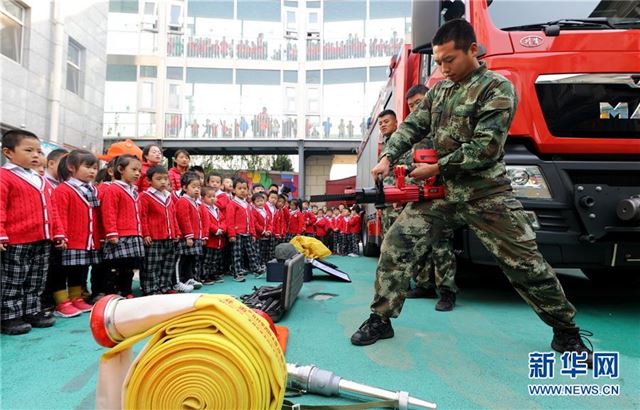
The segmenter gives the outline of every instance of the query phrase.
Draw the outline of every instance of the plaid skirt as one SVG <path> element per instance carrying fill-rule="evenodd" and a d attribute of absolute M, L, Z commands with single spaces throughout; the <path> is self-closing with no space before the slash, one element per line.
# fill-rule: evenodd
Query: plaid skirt
<path fill-rule="evenodd" d="M 138 236 L 126 236 L 124 237 L 120 237 L 118 243 L 114 245 L 105 240 L 103 251 L 103 258 L 106 260 L 111 260 L 129 258 L 144 258 L 145 254 L 144 246 L 142 237 Z"/>
<path fill-rule="evenodd" d="M 193 240 L 193 246 L 188 248 L 186 239 L 181 239 L 177 244 L 176 249 L 177 255 L 203 255 L 203 245 L 202 240 Z"/>
<path fill-rule="evenodd" d="M 88 250 L 72 249 L 68 249 L 61 252 L 61 264 L 64 266 L 85 266 L 98 264 L 102 262 L 102 250 Z"/>

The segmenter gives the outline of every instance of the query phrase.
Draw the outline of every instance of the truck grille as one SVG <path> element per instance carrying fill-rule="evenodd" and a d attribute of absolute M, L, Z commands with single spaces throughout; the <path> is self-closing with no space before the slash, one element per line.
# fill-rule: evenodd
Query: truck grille
<path fill-rule="evenodd" d="M 603 172 L 575 170 L 568 170 L 567 172 L 569 177 L 574 185 L 579 184 L 600 184 L 612 186 L 626 186 L 631 187 L 636 186 L 640 186 L 640 170 L 636 171 L 629 170 L 621 171 L 607 171 Z"/>
<path fill-rule="evenodd" d="M 561 210 L 549 209 L 533 209 L 538 219 L 540 226 L 540 230 L 546 231 L 561 232 L 566 232 L 569 230 L 569 226 L 567 222 L 567 218 L 563 215 Z"/>

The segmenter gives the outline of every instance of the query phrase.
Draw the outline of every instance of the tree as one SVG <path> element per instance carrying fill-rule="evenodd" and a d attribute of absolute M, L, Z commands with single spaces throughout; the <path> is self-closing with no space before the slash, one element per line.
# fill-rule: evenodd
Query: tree
<path fill-rule="evenodd" d="M 290 158 L 286 155 L 277 155 L 274 159 L 271 166 L 271 171 L 276 171 L 293 172 L 293 166 Z"/>

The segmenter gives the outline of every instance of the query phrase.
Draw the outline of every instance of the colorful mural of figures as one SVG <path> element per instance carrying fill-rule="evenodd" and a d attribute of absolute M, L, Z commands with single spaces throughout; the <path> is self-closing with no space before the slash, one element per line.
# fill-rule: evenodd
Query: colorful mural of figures
<path fill-rule="evenodd" d="M 271 184 L 275 184 L 279 186 L 280 190 L 284 187 L 286 187 L 291 191 L 290 198 L 297 198 L 298 194 L 298 175 L 295 173 L 280 172 L 272 171 L 238 171 L 237 175 L 248 180 L 251 187 L 255 184 L 262 184 L 267 189 Z"/>

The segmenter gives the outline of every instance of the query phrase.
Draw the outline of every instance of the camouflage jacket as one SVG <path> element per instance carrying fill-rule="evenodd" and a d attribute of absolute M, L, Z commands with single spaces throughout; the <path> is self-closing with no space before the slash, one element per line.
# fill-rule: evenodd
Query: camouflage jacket
<path fill-rule="evenodd" d="M 440 81 L 429 91 L 417 110 L 407 116 L 382 150 L 380 157 L 387 156 L 391 163 L 402 157 L 416 143 L 424 139 L 430 140 L 437 152 L 440 175 L 444 178 L 448 201 L 463 202 L 488 196 L 500 192 L 511 190 L 510 180 L 506 177 L 506 169 L 503 157 L 507 133 L 515 112 L 517 100 L 512 84 L 504 77 L 487 69 L 482 62 L 480 67 L 461 83 L 454 83 L 448 80 Z"/>

